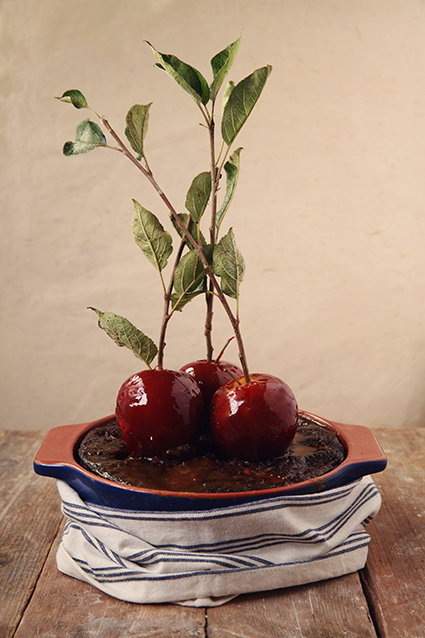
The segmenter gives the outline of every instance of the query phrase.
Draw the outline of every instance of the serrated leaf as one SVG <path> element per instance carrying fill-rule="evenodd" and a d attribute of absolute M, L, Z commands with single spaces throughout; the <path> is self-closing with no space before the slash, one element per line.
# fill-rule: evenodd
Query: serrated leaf
<path fill-rule="evenodd" d="M 206 240 L 197 223 L 193 222 L 192 218 L 186 213 L 179 213 L 178 216 L 186 227 L 189 221 L 188 231 L 196 240 L 200 240 L 202 246 L 206 246 Z M 173 225 L 181 238 L 183 238 L 183 233 L 180 227 L 177 223 L 173 215 L 170 213 L 170 218 Z M 186 240 L 186 246 L 191 250 L 193 250 L 193 246 L 187 238 Z"/>
<path fill-rule="evenodd" d="M 149 110 L 152 103 L 145 105 L 141 105 L 137 104 L 132 106 L 128 112 L 126 118 L 126 122 L 127 126 L 125 130 L 125 134 L 130 143 L 131 147 L 142 157 L 144 156 L 144 139 L 148 129 Z"/>
<path fill-rule="evenodd" d="M 217 230 L 219 229 L 233 197 L 237 184 L 240 165 L 240 153 L 242 149 L 241 147 L 234 151 L 224 166 L 224 169 L 226 173 L 226 193 L 221 207 L 217 214 L 216 220 Z"/>
<path fill-rule="evenodd" d="M 77 126 L 76 133 L 76 137 L 75 141 L 69 141 L 64 144 L 63 151 L 64 155 L 69 156 L 86 153 L 100 146 L 106 146 L 106 139 L 99 126 L 88 119 L 83 121 Z"/>
<path fill-rule="evenodd" d="M 213 72 L 214 78 L 210 88 L 210 96 L 211 100 L 214 100 L 223 82 L 225 77 L 232 65 L 238 51 L 240 43 L 240 37 L 237 40 L 229 45 L 223 50 L 213 57 L 211 61 L 211 65 Z"/>
<path fill-rule="evenodd" d="M 98 324 L 118 346 L 129 348 L 137 358 L 141 359 L 149 366 L 155 357 L 158 351 L 157 347 L 153 341 L 141 331 L 136 328 L 132 323 L 125 318 L 112 312 L 103 312 L 93 307 L 89 307 L 99 316 Z"/>
<path fill-rule="evenodd" d="M 229 145 L 232 143 L 254 107 L 261 93 L 267 79 L 273 68 L 269 65 L 256 70 L 236 85 L 231 92 L 224 108 L 221 127 L 223 140 Z"/>
<path fill-rule="evenodd" d="M 187 209 L 191 213 L 191 217 L 194 222 L 199 222 L 207 206 L 211 192 L 211 176 L 210 172 L 202 172 L 194 178 L 187 193 L 185 205 Z"/>
<path fill-rule="evenodd" d="M 214 248 L 213 257 L 213 269 L 215 274 L 221 278 L 221 285 L 223 293 L 238 300 L 240 284 L 243 279 L 245 269 L 245 265 L 243 257 L 236 245 L 233 229 L 231 227 L 228 232 L 218 243 Z"/>
<path fill-rule="evenodd" d="M 204 265 L 198 255 L 195 251 L 191 251 L 182 257 L 176 269 L 174 279 L 174 290 L 171 298 L 173 310 L 181 310 L 190 301 L 198 295 L 206 291 L 206 278 Z M 212 246 L 205 246 L 204 253 L 209 262 L 211 258 Z"/>
<path fill-rule="evenodd" d="M 57 100 L 64 102 L 71 103 L 75 108 L 79 109 L 88 107 L 87 101 L 84 95 L 80 91 L 75 89 L 65 91 L 61 97 L 56 97 Z"/>
<path fill-rule="evenodd" d="M 202 102 L 204 105 L 208 103 L 210 97 L 208 84 L 203 76 L 198 70 L 182 61 L 174 55 L 161 53 L 155 49 L 151 43 L 146 42 L 152 49 L 155 56 L 159 63 L 160 68 L 166 71 L 184 90 L 188 92 L 197 103 Z"/>
<path fill-rule="evenodd" d="M 172 252 L 172 239 L 169 233 L 165 231 L 161 223 L 155 215 L 143 207 L 140 203 L 133 199 L 134 209 L 132 221 L 132 229 L 135 240 L 146 256 L 160 273 L 167 264 L 168 258 Z"/>

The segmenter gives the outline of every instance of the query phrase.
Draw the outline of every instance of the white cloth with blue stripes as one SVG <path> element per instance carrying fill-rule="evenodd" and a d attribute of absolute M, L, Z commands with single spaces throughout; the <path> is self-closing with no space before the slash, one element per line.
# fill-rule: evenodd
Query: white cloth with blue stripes
<path fill-rule="evenodd" d="M 172 602 L 195 606 L 208 606 L 221 604 L 242 593 L 273 589 L 327 579 L 356 571 L 365 565 L 370 537 L 365 530 L 365 524 L 379 512 L 381 499 L 374 482 L 367 476 L 353 483 L 316 494 L 280 496 L 239 505 L 222 507 L 206 511 L 158 512 L 119 510 L 84 502 L 68 484 L 58 481 L 63 511 L 67 519 L 57 555 L 57 566 L 63 573 L 89 583 L 107 594 L 126 601 L 138 603 Z"/>

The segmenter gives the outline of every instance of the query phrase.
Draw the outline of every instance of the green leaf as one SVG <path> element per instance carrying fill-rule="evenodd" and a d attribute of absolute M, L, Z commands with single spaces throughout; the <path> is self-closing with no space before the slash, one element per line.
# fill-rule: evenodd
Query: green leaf
<path fill-rule="evenodd" d="M 148 259 L 160 273 L 167 264 L 168 258 L 172 252 L 172 239 L 170 235 L 163 227 L 156 216 L 142 206 L 133 198 L 134 210 L 132 221 L 132 230 L 136 242 L 145 254 Z"/>
<path fill-rule="evenodd" d="M 171 297 L 172 304 L 172 308 L 180 311 L 190 301 L 198 295 L 206 291 L 206 278 L 204 266 L 199 256 L 195 251 L 191 251 L 183 256 L 176 269 L 174 279 L 174 291 Z M 211 245 L 204 247 L 204 253 L 208 261 L 211 261 L 212 247 Z"/>
<path fill-rule="evenodd" d="M 211 173 L 206 171 L 201 173 L 194 178 L 187 193 L 185 205 L 189 211 L 194 222 L 199 222 L 207 206 L 211 191 Z"/>
<path fill-rule="evenodd" d="M 224 166 L 224 169 L 226 173 L 226 193 L 221 207 L 217 214 L 216 221 L 217 229 L 219 229 L 233 197 L 236 187 L 238 179 L 240 164 L 240 153 L 242 149 L 241 147 L 234 151 Z"/>
<path fill-rule="evenodd" d="M 208 103 L 210 97 L 208 84 L 202 74 L 195 68 L 183 62 L 174 55 L 161 53 L 156 50 L 151 43 L 146 42 L 152 49 L 155 56 L 159 63 L 159 67 L 166 71 L 184 90 L 188 92 L 197 103 L 203 102 L 204 105 Z"/>
<path fill-rule="evenodd" d="M 88 119 L 81 122 L 76 129 L 76 141 L 69 141 L 64 144 L 63 151 L 64 155 L 69 156 L 86 153 L 97 147 L 106 145 L 106 139 L 99 126 Z"/>
<path fill-rule="evenodd" d="M 65 91 L 61 97 L 54 98 L 60 101 L 71 103 L 75 108 L 79 109 L 88 107 L 87 101 L 84 95 L 80 91 L 75 89 Z"/>
<path fill-rule="evenodd" d="M 149 367 L 156 355 L 158 351 L 157 347 L 153 341 L 141 331 L 136 328 L 132 323 L 125 318 L 112 312 L 103 312 L 93 307 L 90 307 L 99 317 L 98 325 L 113 339 L 118 346 L 129 348 L 137 358 L 142 359 Z"/>
<path fill-rule="evenodd" d="M 225 77 L 232 65 L 238 51 L 240 43 L 240 38 L 239 38 L 212 58 L 211 62 L 214 78 L 210 88 L 210 96 L 211 100 L 214 100 L 223 82 Z"/>
<path fill-rule="evenodd" d="M 222 109 L 222 114 L 228 101 L 230 95 L 234 88 L 235 84 L 233 81 L 229 81 L 225 89 L 223 94 Z"/>
<path fill-rule="evenodd" d="M 131 146 L 140 156 L 144 157 L 144 138 L 148 130 L 149 110 L 152 103 L 145 105 L 141 105 L 137 104 L 131 107 L 126 116 L 126 122 L 127 126 L 125 130 L 125 134 L 131 145 Z"/>
<path fill-rule="evenodd" d="M 233 141 L 248 117 L 256 103 L 261 93 L 267 79 L 273 68 L 269 65 L 256 70 L 236 85 L 231 92 L 227 102 L 224 108 L 221 128 L 223 139 L 229 146 Z"/>
<path fill-rule="evenodd" d="M 213 269 L 215 274 L 221 278 L 221 286 L 224 293 L 233 298 L 238 299 L 240 284 L 243 279 L 245 269 L 245 265 L 243 257 L 236 245 L 233 230 L 231 227 L 228 232 L 218 243 L 214 248 L 213 257 Z"/>
<path fill-rule="evenodd" d="M 187 213 L 178 214 L 178 216 L 187 228 L 188 220 L 190 220 L 189 223 L 188 231 L 196 240 L 200 239 L 202 247 L 206 245 L 206 240 L 197 223 L 193 222 L 192 218 Z M 170 218 L 173 225 L 181 238 L 183 238 L 183 232 L 172 214 L 170 214 Z M 191 250 L 193 250 L 193 246 L 187 238 L 186 240 L 186 246 Z"/>

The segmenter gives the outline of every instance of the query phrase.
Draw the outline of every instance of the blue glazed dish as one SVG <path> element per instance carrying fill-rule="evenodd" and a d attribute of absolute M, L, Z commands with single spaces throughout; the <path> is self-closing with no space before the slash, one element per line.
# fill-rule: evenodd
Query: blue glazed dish
<path fill-rule="evenodd" d="M 312 419 L 335 433 L 344 446 L 346 453 L 344 461 L 331 471 L 321 476 L 294 484 L 246 492 L 204 493 L 176 492 L 149 489 L 121 484 L 97 475 L 82 466 L 77 460 L 76 451 L 82 439 L 91 428 L 99 427 L 112 418 L 112 415 L 90 423 L 62 426 L 51 429 L 47 434 L 34 460 L 34 470 L 38 474 L 55 478 L 67 483 L 87 502 L 116 508 L 141 511 L 176 511 L 207 510 L 259 500 L 276 496 L 313 493 L 330 489 L 347 484 L 365 475 L 383 471 L 386 466 L 386 457 L 371 430 L 363 426 L 343 424 L 330 421 L 309 413 L 300 411 L 301 415 Z"/>

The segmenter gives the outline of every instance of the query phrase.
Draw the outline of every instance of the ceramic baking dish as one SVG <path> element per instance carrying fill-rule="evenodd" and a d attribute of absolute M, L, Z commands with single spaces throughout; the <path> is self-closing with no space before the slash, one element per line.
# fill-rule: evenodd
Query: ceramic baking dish
<path fill-rule="evenodd" d="M 343 444 L 346 451 L 345 461 L 331 471 L 321 476 L 294 484 L 246 492 L 206 493 L 174 492 L 148 489 L 121 484 L 96 475 L 80 465 L 76 458 L 76 451 L 80 442 L 89 429 L 100 426 L 113 417 L 113 415 L 88 423 L 55 427 L 48 432 L 34 460 L 34 468 L 36 473 L 65 481 L 87 502 L 123 509 L 151 511 L 180 511 L 198 509 L 212 509 L 272 497 L 293 494 L 306 494 L 327 490 L 349 483 L 365 475 L 383 471 L 386 465 L 386 457 L 371 430 L 364 426 L 343 424 L 324 419 L 310 413 L 300 411 L 300 415 L 311 419 L 334 432 Z"/>

